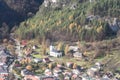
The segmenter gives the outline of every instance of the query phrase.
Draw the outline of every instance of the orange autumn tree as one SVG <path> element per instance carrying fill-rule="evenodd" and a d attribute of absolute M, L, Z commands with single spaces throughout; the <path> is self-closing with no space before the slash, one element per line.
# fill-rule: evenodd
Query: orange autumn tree
<path fill-rule="evenodd" d="M 32 70 L 32 66 L 31 65 L 27 65 L 29 66 L 26 66 L 26 69 L 30 71 Z"/>

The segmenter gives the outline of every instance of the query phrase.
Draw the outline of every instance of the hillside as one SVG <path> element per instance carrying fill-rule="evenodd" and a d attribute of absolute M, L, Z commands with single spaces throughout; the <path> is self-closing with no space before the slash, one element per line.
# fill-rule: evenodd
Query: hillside
<path fill-rule="evenodd" d="M 102 40 L 107 38 L 111 38 L 111 36 L 115 36 L 117 31 L 119 30 L 119 26 L 117 22 L 119 22 L 120 2 L 119 0 L 114 0 L 116 1 L 110 0 L 103 0 L 97 1 L 97 0 L 92 2 L 85 0 L 54 0 L 56 1 L 49 0 L 45 0 L 41 7 L 40 5 L 40 7 L 39 10 L 35 16 L 21 23 L 21 24 L 16 32 L 18 36 L 24 39 L 26 38 L 29 39 L 33 39 L 35 38 L 40 39 L 44 37 L 53 41 L 63 40 L 67 41 L 71 41 L 84 40 L 89 41 Z M 116 24 L 114 24 L 118 26 L 114 27 L 116 31 L 114 31 L 113 27 L 114 23 L 112 22 L 116 21 L 117 20 Z M 116 16 L 117 18 L 117 19 L 115 18 Z"/>
<path fill-rule="evenodd" d="M 18 1 L 14 0 L 0 0 L 0 28 L 2 25 L 2 23 L 6 23 L 11 29 L 14 25 L 18 25 L 21 21 L 23 21 L 28 18 L 30 13 L 33 14 L 34 14 L 38 11 L 39 7 L 39 5 L 41 5 L 43 1 L 42 0 L 38 1 L 40 0 L 16 0 Z"/>

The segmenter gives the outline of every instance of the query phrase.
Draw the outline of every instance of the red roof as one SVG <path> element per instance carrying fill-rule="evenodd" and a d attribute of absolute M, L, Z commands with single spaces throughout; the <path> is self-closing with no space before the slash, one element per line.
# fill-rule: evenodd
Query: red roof
<path fill-rule="evenodd" d="M 22 40 L 21 43 L 23 45 L 27 45 L 27 40 Z"/>
<path fill-rule="evenodd" d="M 0 80 L 6 80 L 4 78 L 0 78 Z"/>
<path fill-rule="evenodd" d="M 39 77 L 30 75 L 28 75 L 24 77 L 27 79 L 35 80 L 39 80 Z"/>

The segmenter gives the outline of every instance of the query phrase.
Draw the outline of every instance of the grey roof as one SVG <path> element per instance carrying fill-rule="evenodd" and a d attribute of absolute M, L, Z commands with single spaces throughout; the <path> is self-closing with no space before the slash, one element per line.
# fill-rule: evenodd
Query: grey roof
<path fill-rule="evenodd" d="M 2 66 L 0 66 L 0 74 L 4 73 L 8 73 L 7 68 L 6 68 Z"/>

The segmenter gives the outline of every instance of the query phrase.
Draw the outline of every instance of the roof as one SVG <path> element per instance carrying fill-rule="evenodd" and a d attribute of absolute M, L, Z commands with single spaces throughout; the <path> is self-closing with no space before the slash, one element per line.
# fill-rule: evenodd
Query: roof
<path fill-rule="evenodd" d="M 43 60 L 47 62 L 50 62 L 49 58 L 44 58 Z"/>
<path fill-rule="evenodd" d="M 42 62 L 42 59 L 38 58 L 36 58 L 35 57 L 34 62 L 39 63 L 37 62 Z"/>
<path fill-rule="evenodd" d="M 0 51 L 4 50 L 6 48 L 4 46 L 0 45 Z"/>
<path fill-rule="evenodd" d="M 33 75 L 33 73 L 32 72 L 25 69 L 21 71 L 24 73 L 22 74 L 27 75 Z"/>
<path fill-rule="evenodd" d="M 82 57 L 82 53 L 77 52 L 72 55 L 75 57 Z"/>
<path fill-rule="evenodd" d="M 0 74 L 8 74 L 7 68 L 6 68 L 2 66 L 0 66 Z"/>
<path fill-rule="evenodd" d="M 39 80 L 39 77 L 32 75 L 27 75 L 23 78 L 26 80 L 30 79 L 31 80 Z"/>
<path fill-rule="evenodd" d="M 27 41 L 26 40 L 22 40 L 21 43 L 23 45 L 27 45 Z"/>
<path fill-rule="evenodd" d="M 58 80 L 56 77 L 52 76 L 43 76 L 39 79 L 42 80 Z"/>
<path fill-rule="evenodd" d="M 9 55 L 2 50 L 1 52 L 0 50 L 0 55 L 3 56 L 7 57 Z"/>

